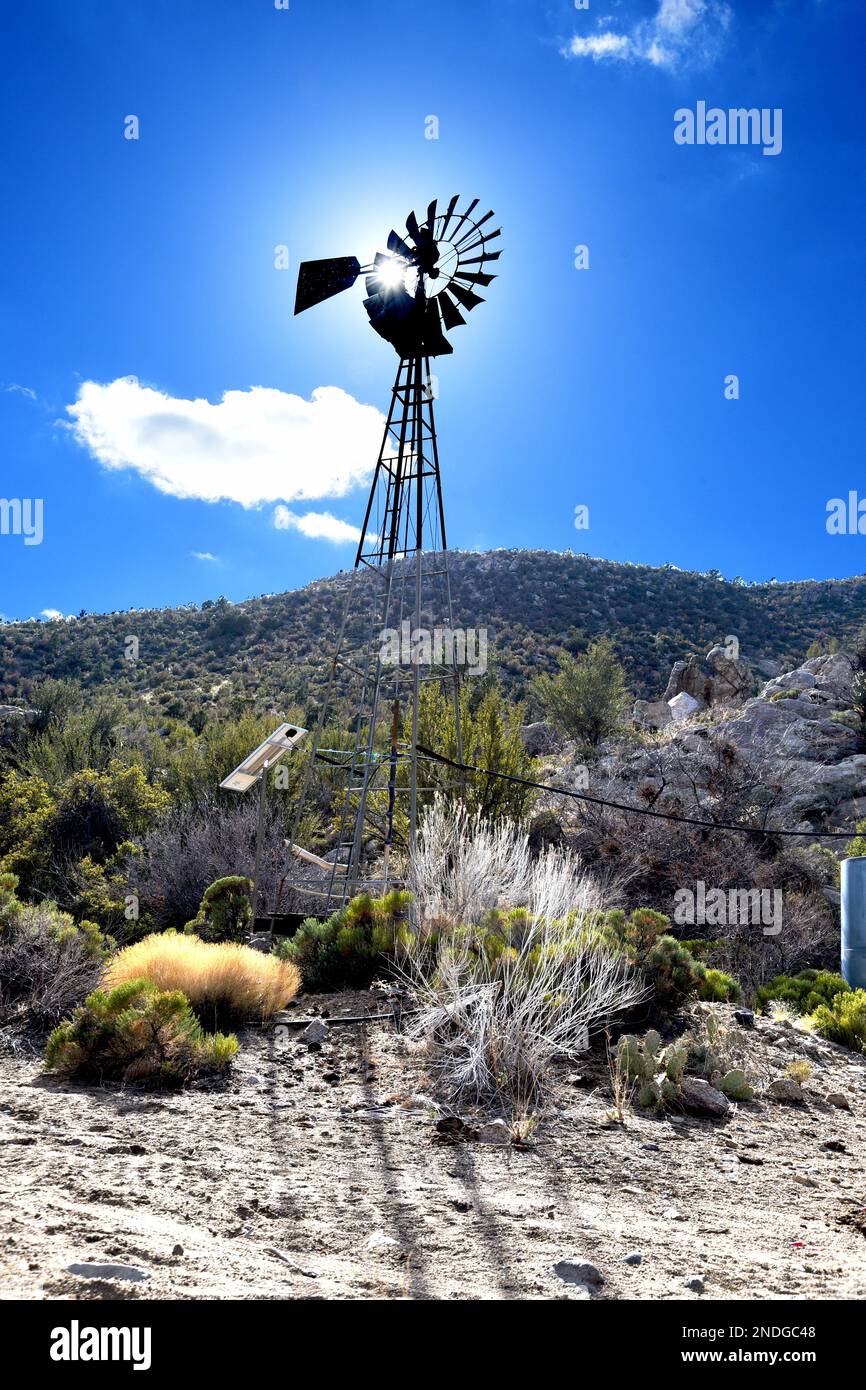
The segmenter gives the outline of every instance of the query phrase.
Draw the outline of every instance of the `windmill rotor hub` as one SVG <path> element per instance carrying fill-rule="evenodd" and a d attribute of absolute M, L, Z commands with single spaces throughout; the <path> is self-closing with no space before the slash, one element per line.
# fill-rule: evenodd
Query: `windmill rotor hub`
<path fill-rule="evenodd" d="M 487 229 L 494 212 L 477 217 L 478 198 L 471 201 L 463 212 L 458 211 L 459 195 L 455 195 L 442 213 L 435 198 L 428 206 L 425 221 L 420 222 L 413 211 L 406 220 L 406 237 L 392 230 L 387 239 L 387 251 L 376 254 L 373 265 L 363 268 L 355 256 L 301 264 L 295 310 L 296 314 L 350 287 L 363 272 L 366 276 L 367 296 L 364 303 L 372 328 L 394 347 L 401 359 L 449 354 L 454 350 L 445 334 L 466 323 L 463 313 L 484 302 L 476 287 L 487 287 L 495 277 L 491 268 L 502 252 L 489 249 L 501 231 Z"/>

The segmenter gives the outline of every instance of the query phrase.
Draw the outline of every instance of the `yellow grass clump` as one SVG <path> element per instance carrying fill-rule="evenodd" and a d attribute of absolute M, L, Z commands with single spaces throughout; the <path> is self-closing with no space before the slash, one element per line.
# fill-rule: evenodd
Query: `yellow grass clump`
<path fill-rule="evenodd" d="M 103 985 L 108 990 L 131 980 L 147 979 L 161 991 L 181 991 L 202 1023 L 215 1027 L 229 1023 L 271 1017 L 294 997 L 300 987 L 300 973 L 292 963 L 235 943 L 208 943 L 195 936 L 167 932 L 148 936 L 119 952 L 107 965 Z"/>

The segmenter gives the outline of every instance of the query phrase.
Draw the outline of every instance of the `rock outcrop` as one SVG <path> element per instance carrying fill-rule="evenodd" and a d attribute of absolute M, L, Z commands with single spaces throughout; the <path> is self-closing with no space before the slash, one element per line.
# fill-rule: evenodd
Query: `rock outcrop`
<path fill-rule="evenodd" d="M 771 822 L 802 830 L 848 829 L 866 815 L 866 746 L 853 706 L 856 665 L 853 655 L 843 652 L 811 659 L 792 671 L 775 674 L 754 695 L 759 665 L 729 655 L 726 647 L 713 647 L 703 662 L 696 655 L 674 663 L 662 701 L 638 701 L 634 710 L 634 724 L 648 732 L 672 727 L 665 749 L 662 804 L 690 787 L 709 804 L 713 803 L 712 771 L 725 756 L 759 770 L 782 790 Z M 659 751 L 650 750 L 604 757 L 599 768 L 607 787 L 624 800 L 643 784 L 659 787 Z"/>

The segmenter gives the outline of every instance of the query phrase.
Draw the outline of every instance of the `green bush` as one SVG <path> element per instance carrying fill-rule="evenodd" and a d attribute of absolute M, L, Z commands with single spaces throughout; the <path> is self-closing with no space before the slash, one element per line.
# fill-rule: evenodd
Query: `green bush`
<path fill-rule="evenodd" d="M 850 987 L 841 975 L 828 971 L 807 969 L 794 976 L 778 975 L 765 986 L 758 987 L 757 1000 L 759 1008 L 765 1011 L 769 1002 L 778 1001 L 787 1005 L 796 1012 L 802 1014 L 812 1014 L 822 1004 L 830 1005 L 836 996 L 847 991 Z"/>
<path fill-rule="evenodd" d="M 396 889 L 377 901 L 367 894 L 359 896 L 323 922 L 313 918 L 306 919 L 293 937 L 277 944 L 276 951 L 280 958 L 291 962 L 300 970 L 303 986 L 307 993 L 327 992 L 349 987 L 362 987 L 370 983 L 389 956 L 393 956 L 402 934 L 406 929 L 406 915 L 411 894 Z"/>
<path fill-rule="evenodd" d="M 837 993 L 829 1003 L 820 1003 L 811 1016 L 816 1032 L 828 1039 L 842 1044 L 855 1051 L 866 1052 L 866 990 L 861 989 L 853 991 L 846 989 L 845 993 Z"/>
<path fill-rule="evenodd" d="M 713 968 L 706 968 L 703 976 L 699 981 L 697 989 L 698 998 L 705 1001 L 739 1003 L 743 997 L 743 991 L 738 982 L 730 975 L 723 971 Z"/>
<path fill-rule="evenodd" d="M 193 933 L 210 942 L 239 941 L 248 933 L 252 919 L 252 907 L 251 902 L 252 880 L 241 876 L 227 876 L 212 883 L 205 891 L 197 914 L 184 928 L 185 933 Z"/>
<path fill-rule="evenodd" d="M 205 1034 L 181 991 L 161 991 L 146 979 L 127 981 L 109 991 L 93 991 L 71 1019 L 61 1023 L 50 1035 L 44 1053 L 47 1068 L 63 1076 L 87 1079 L 131 1081 L 155 1081 L 179 1085 L 197 1075 L 218 1072 L 230 1064 L 239 1049 L 236 1038 L 227 1034 Z"/>
<path fill-rule="evenodd" d="M 663 1012 L 675 1011 L 690 997 L 695 995 L 707 971 L 676 938 L 666 935 L 658 938 L 646 956 L 642 967 L 649 983 L 653 987 L 656 1007 Z"/>
<path fill-rule="evenodd" d="M 696 997 L 714 1002 L 737 1002 L 743 997 L 740 985 L 733 977 L 720 970 L 708 967 L 696 954 L 709 952 L 716 944 L 708 941 L 680 941 L 669 934 L 670 922 L 666 916 L 649 909 L 635 909 L 629 916 L 618 909 L 605 913 L 599 926 L 609 944 L 624 951 L 632 963 L 641 971 L 654 992 L 653 1005 L 658 1014 L 666 1014 L 676 1010 L 690 998 Z"/>

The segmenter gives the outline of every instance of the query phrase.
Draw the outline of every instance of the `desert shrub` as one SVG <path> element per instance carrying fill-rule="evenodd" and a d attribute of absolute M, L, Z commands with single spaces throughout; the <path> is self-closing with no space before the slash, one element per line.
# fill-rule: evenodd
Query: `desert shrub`
<path fill-rule="evenodd" d="M 180 1084 L 199 1074 L 219 1071 L 230 1063 L 238 1050 L 237 1039 L 222 1034 L 206 1035 L 181 991 L 162 991 L 147 979 L 131 979 L 108 990 L 93 991 L 71 1019 L 60 1024 L 49 1037 L 44 1054 L 47 1068 L 63 1076 L 102 1080 L 147 1081 Z"/>
<path fill-rule="evenodd" d="M 559 670 L 555 676 L 544 674 L 536 678 L 532 687 L 534 698 L 545 716 L 567 733 L 589 746 L 594 746 L 617 730 L 623 723 L 629 703 L 624 670 L 609 639 L 604 636 L 592 643 L 584 654 L 577 658 L 564 651 L 558 655 Z"/>
<path fill-rule="evenodd" d="M 795 1059 L 787 1065 L 786 1070 L 787 1076 L 798 1084 L 803 1085 L 814 1075 L 814 1068 L 808 1060 L 804 1059 Z"/>
<path fill-rule="evenodd" d="M 252 920 L 252 907 L 250 897 L 253 885 L 250 879 L 240 876 L 229 876 L 217 880 L 206 889 L 196 917 L 187 923 L 184 929 L 187 933 L 194 933 L 206 941 L 236 941 L 246 934 Z"/>
<path fill-rule="evenodd" d="M 143 838 L 140 855 L 129 861 L 126 868 L 126 891 L 138 894 L 142 914 L 151 918 L 157 929 L 182 928 L 197 915 L 208 886 L 229 876 L 250 876 L 254 868 L 258 814 L 255 797 L 226 803 L 213 797 L 210 803 L 195 801 L 176 803 L 164 819 Z M 262 902 L 276 902 L 280 876 L 284 872 L 286 824 L 281 799 L 271 797 L 266 814 L 259 885 Z"/>
<path fill-rule="evenodd" d="M 836 994 L 829 1003 L 822 1003 L 811 1013 L 811 1020 L 815 1031 L 825 1038 L 842 1044 L 857 1052 L 866 1052 L 866 990 L 859 989 Z"/>
<path fill-rule="evenodd" d="M 522 1110 L 536 1102 L 555 1056 L 578 1056 L 610 1021 L 623 1015 L 645 995 L 645 985 L 622 951 L 611 945 L 600 929 L 600 893 L 569 854 L 552 851 L 532 859 L 526 835 L 515 826 L 485 824 L 437 804 L 423 815 L 412 870 L 418 920 L 407 934 L 398 963 L 418 1005 L 413 1030 L 427 1041 L 432 1064 L 448 1093 L 484 1102 L 496 1101 Z"/>
<path fill-rule="evenodd" d="M 713 968 L 706 968 L 705 972 L 698 982 L 697 991 L 698 998 L 705 1001 L 739 1003 L 743 997 L 743 991 L 738 982 L 730 975 L 723 971 Z"/>
<path fill-rule="evenodd" d="M 833 972 L 807 969 L 795 976 L 779 975 L 757 990 L 757 1003 L 763 1011 L 771 1001 L 777 1001 L 787 1005 L 798 1014 L 811 1014 L 822 1004 L 831 1004 L 835 996 L 848 991 L 849 986 L 841 975 Z"/>
<path fill-rule="evenodd" d="M 17 1017 L 36 1027 L 51 1026 L 83 1000 L 98 981 L 103 964 L 113 945 L 96 924 L 86 921 L 77 922 L 48 901 L 33 905 L 20 902 L 16 896 L 17 880 L 13 874 L 1 874 L 0 879 L 0 1020 L 6 1022 Z"/>
<path fill-rule="evenodd" d="M 667 932 L 671 922 L 662 914 L 645 908 L 635 910 L 628 916 L 620 910 L 608 911 L 603 918 L 603 931 L 607 939 L 625 953 L 630 962 L 640 970 L 652 992 L 651 1007 L 659 1015 L 671 1014 L 693 997 L 715 1001 L 738 1001 L 743 995 L 737 980 L 724 972 L 708 967 L 691 952 L 690 947 L 693 943 L 679 941 Z"/>
<path fill-rule="evenodd" d="M 279 942 L 276 949 L 280 959 L 292 963 L 300 972 L 304 989 L 311 993 L 368 985 L 388 958 L 392 959 L 405 933 L 410 893 L 394 890 L 378 901 L 366 894 L 358 897 L 323 922 L 313 918 L 305 919 L 293 938 Z"/>
<path fill-rule="evenodd" d="M 300 983 L 299 970 L 291 963 L 235 943 L 208 943 L 195 936 L 168 932 L 148 936 L 121 951 L 112 959 L 105 973 L 104 984 L 108 990 L 132 980 L 147 980 L 161 991 L 181 991 L 201 1021 L 212 1028 L 246 1020 L 267 1018 L 283 1008 L 296 993 Z"/>

